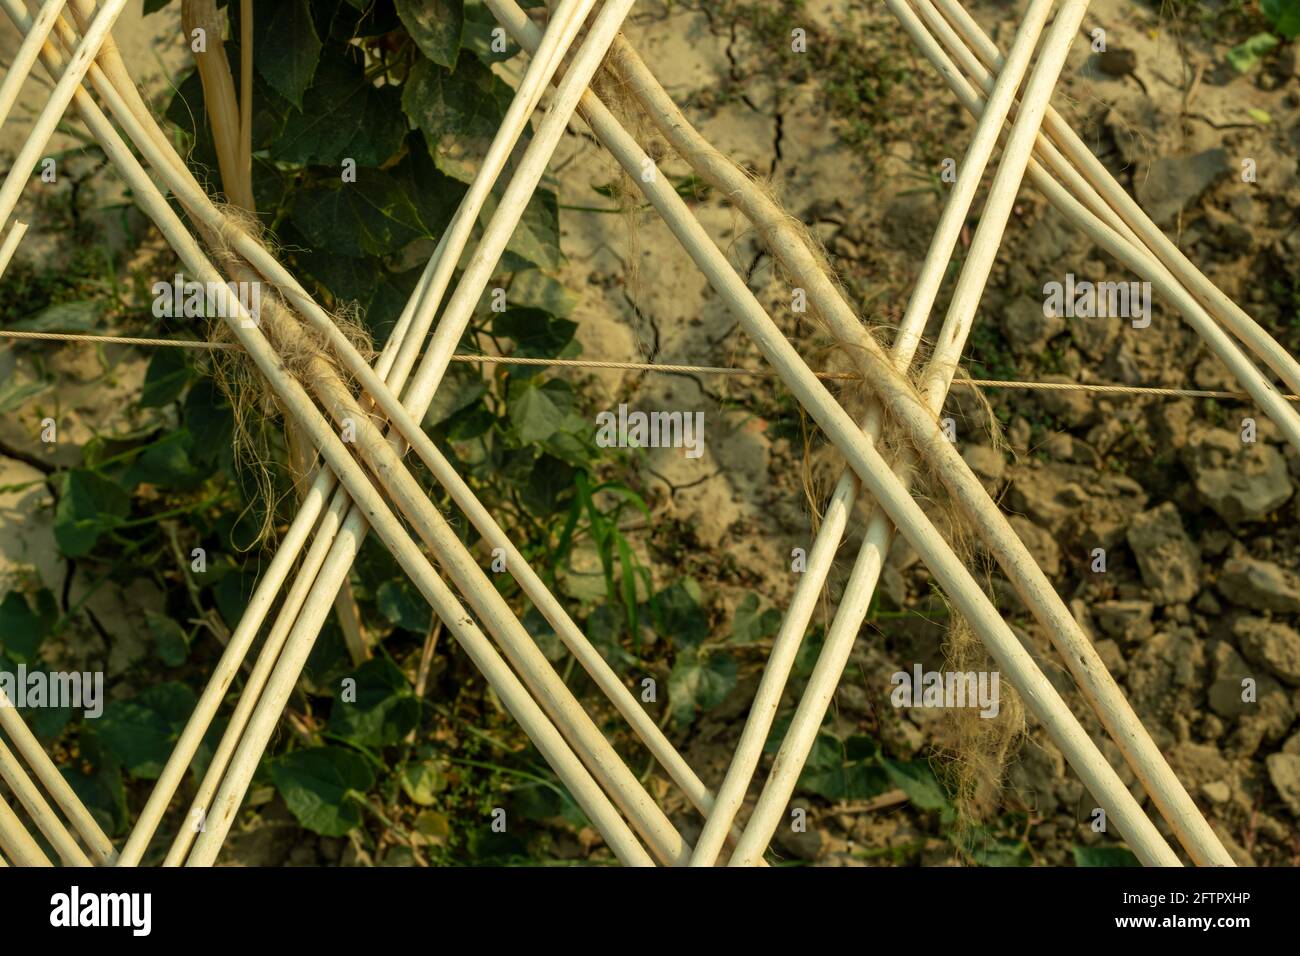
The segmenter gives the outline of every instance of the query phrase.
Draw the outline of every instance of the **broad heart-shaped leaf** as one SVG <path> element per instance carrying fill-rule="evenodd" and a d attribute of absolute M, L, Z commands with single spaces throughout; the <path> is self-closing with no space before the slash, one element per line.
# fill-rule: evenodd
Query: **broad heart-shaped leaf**
<path fill-rule="evenodd" d="M 59 616 L 59 611 L 53 595 L 48 589 L 43 589 L 35 595 L 35 607 L 18 591 L 10 591 L 0 603 L 0 648 L 6 656 L 18 662 L 31 663 L 37 659 L 41 643 L 48 636 Z"/>
<path fill-rule="evenodd" d="M 432 609 L 420 593 L 403 578 L 386 581 L 379 586 L 375 595 L 378 608 L 392 624 L 422 634 L 426 634 L 432 625 Z"/>
<path fill-rule="evenodd" d="M 139 453 L 121 480 L 122 486 L 134 489 L 138 484 L 143 483 L 166 488 L 189 489 L 201 483 L 207 475 L 193 464 L 190 453 L 193 446 L 193 440 L 187 429 L 179 429 L 168 433 Z"/>
<path fill-rule="evenodd" d="M 96 723 L 96 729 L 105 744 L 121 762 L 123 767 L 134 776 L 147 779 L 156 779 L 170 755 L 176 740 L 193 712 L 196 702 L 195 694 L 183 684 L 171 682 L 150 687 L 134 698 L 108 703 L 101 718 Z"/>
<path fill-rule="evenodd" d="M 535 386 L 531 380 L 518 387 L 511 387 L 510 417 L 519 440 L 526 444 L 542 441 L 550 437 L 563 423 L 573 403 L 573 392 L 568 383 L 560 380 L 551 380 Z"/>
<path fill-rule="evenodd" d="M 1141 865 L 1136 856 L 1127 848 L 1115 846 L 1105 846 L 1089 847 L 1076 845 L 1072 847 L 1072 853 L 1077 867 L 1137 867 Z"/>
<path fill-rule="evenodd" d="M 709 623 L 701 602 L 702 595 L 698 584 L 692 578 L 684 578 L 657 593 L 653 609 L 655 622 L 661 636 L 671 639 L 678 650 L 697 647 L 709 634 Z"/>
<path fill-rule="evenodd" d="M 444 174 L 435 164 L 423 135 L 416 130 L 406 137 L 407 152 L 399 164 L 390 170 L 391 175 L 411 200 L 429 235 L 441 236 L 450 222 L 466 191 L 465 184 Z"/>
<path fill-rule="evenodd" d="M 390 87 L 378 87 L 365 77 L 364 68 L 343 49 L 330 46 L 311 86 L 304 94 L 302 111 L 290 113 L 282 131 L 268 149 L 275 160 L 306 165 L 329 165 L 341 170 L 344 159 L 353 159 L 358 167 L 377 167 L 393 157 L 399 150 L 408 128 L 396 90 Z M 357 181 L 362 183 L 369 173 L 363 169 L 357 169 Z"/>
<path fill-rule="evenodd" d="M 402 92 L 402 107 L 410 121 L 423 132 L 437 166 L 446 174 L 465 183 L 471 182 L 482 161 L 513 96 L 511 88 L 470 54 L 462 54 L 454 71 L 450 72 L 427 60 L 419 61 L 411 71 Z"/>
<path fill-rule="evenodd" d="M 774 634 L 781 624 L 782 614 L 774 608 L 769 608 L 759 613 L 759 597 L 750 591 L 741 601 L 737 607 L 733 618 L 731 640 L 738 643 L 753 643 Z"/>
<path fill-rule="evenodd" d="M 1280 34 L 1288 39 L 1294 39 L 1300 32 L 1300 0 L 1261 0 L 1260 6 L 1262 11 Z"/>
<path fill-rule="evenodd" d="M 557 194 L 552 190 L 537 188 L 507 244 L 504 267 L 513 271 L 520 269 L 520 263 L 509 261 L 511 254 L 525 265 L 534 265 L 547 270 L 556 271 L 565 263 L 560 250 L 558 205 Z M 485 226 L 497 208 L 497 197 L 491 194 L 485 201 L 480 220 Z"/>
<path fill-rule="evenodd" d="M 303 93 L 311 83 L 319 62 L 322 45 L 313 22 L 308 0 L 277 0 L 277 2 L 256 4 L 254 8 L 254 61 L 260 73 L 270 86 L 300 109 L 303 105 Z"/>
<path fill-rule="evenodd" d="M 153 356 L 147 369 L 139 402 L 141 407 L 161 407 L 169 404 L 177 398 L 190 379 L 191 373 L 182 348 L 164 347 L 158 349 Z"/>
<path fill-rule="evenodd" d="M 293 814 L 304 827 L 320 835 L 338 837 L 344 836 L 361 823 L 361 814 L 356 795 L 364 793 L 375 783 L 373 773 L 363 758 L 351 751 L 338 747 L 327 746 L 294 751 L 271 762 L 270 771 L 275 786 Z"/>
<path fill-rule="evenodd" d="M 396 9 L 403 24 L 424 55 L 437 64 L 450 68 L 455 65 L 461 44 L 464 27 L 464 13 L 462 0 L 396 0 Z"/>
<path fill-rule="evenodd" d="M 919 809 L 940 812 L 946 816 L 952 812 L 952 806 L 945 791 L 926 761 L 915 761 L 903 763 L 886 759 L 882 763 L 893 784 L 906 793 L 911 803 Z"/>
<path fill-rule="evenodd" d="M 698 711 L 706 711 L 720 705 L 736 685 L 737 666 L 735 660 L 724 654 L 702 654 L 692 649 L 678 653 L 669 677 L 668 687 L 671 712 L 678 726 L 690 725 Z"/>
<path fill-rule="evenodd" d="M 535 308 L 511 308 L 504 312 L 495 314 L 492 321 L 493 336 L 512 338 L 517 345 L 514 354 L 525 357 L 558 357 L 563 349 L 572 341 L 577 329 L 577 324 L 567 319 L 554 318 L 543 310 Z"/>
<path fill-rule="evenodd" d="M 60 477 L 59 501 L 55 513 L 54 535 L 61 551 L 68 557 L 81 557 L 89 554 L 102 534 L 121 523 L 130 510 L 130 497 L 121 487 L 91 471 L 75 469 L 64 473 Z"/>
<path fill-rule="evenodd" d="M 146 619 L 150 632 L 154 639 L 156 654 L 167 666 L 180 666 L 188 658 L 189 650 L 188 636 L 183 628 L 175 621 L 165 616 L 146 610 Z"/>
<path fill-rule="evenodd" d="M 403 672 L 388 658 L 380 657 L 363 664 L 344 680 L 344 692 L 334 696 L 329 723 L 330 732 L 364 747 L 380 747 L 397 743 L 417 725 L 421 706 Z M 348 680 L 355 681 L 355 685 L 346 684 Z M 356 690 L 353 698 L 350 690 Z"/>
<path fill-rule="evenodd" d="M 308 189 L 299 195 L 291 213 L 294 224 L 312 243 L 346 256 L 386 255 L 395 252 L 417 237 L 427 234 L 411 202 L 387 174 L 378 170 L 360 170 L 357 182 L 330 189 Z"/>

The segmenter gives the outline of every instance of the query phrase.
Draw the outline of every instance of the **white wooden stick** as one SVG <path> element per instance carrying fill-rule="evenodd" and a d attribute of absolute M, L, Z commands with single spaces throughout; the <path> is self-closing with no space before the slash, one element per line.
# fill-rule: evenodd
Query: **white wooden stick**
<path fill-rule="evenodd" d="M 1071 188 L 1067 190 L 1036 163 L 1030 166 L 1030 180 L 1068 220 L 1169 299 L 1295 448 L 1300 449 L 1300 415 L 1216 322 L 1197 298 L 1151 252 L 1087 179 L 1081 176 L 1070 161 L 1087 164 L 1080 154 L 1086 154 L 1097 167 L 1101 165 L 1076 136 L 1071 141 L 1078 147 L 1069 160 L 1043 136 L 1036 147 L 1050 168 Z M 978 115 L 980 97 L 952 63 L 910 9 L 892 3 L 890 8 L 967 108 Z M 931 30 L 961 59 L 964 66 L 987 77 L 987 73 L 950 26 L 927 0 L 917 0 L 916 5 Z M 1102 181 L 1109 186 L 1106 197 L 1120 204 L 1127 202 L 1135 222 L 1141 217 L 1149 234 L 1164 236 L 1106 173 Z M 1286 353 L 1277 347 L 1263 356 L 1289 382 Z M 1195 268 L 1165 239 L 1167 257 L 1198 277 Z M 1240 335 L 1267 348 L 1259 338 L 1267 333 L 1242 328 Z M 1238 325 L 1253 321 L 1236 308 Z M 1218 300 L 1230 301 L 1216 289 Z M 1065 133 L 1069 130 L 1058 118 L 1058 124 Z M 1147 235 L 1148 242 L 1156 243 L 1154 235 Z M 1072 190 L 1083 202 L 1070 195 Z"/>
<path fill-rule="evenodd" d="M 19 152 L 0 190 L 0 224 L 7 223 L 30 176 L 58 123 L 66 111 L 97 51 L 125 4 L 125 0 L 105 0 L 77 48 L 69 59 L 64 74 L 60 77 Z"/>
<path fill-rule="evenodd" d="M 0 848 L 12 858 L 18 867 L 50 867 L 52 864 L 26 829 L 22 822 L 3 797 L 0 797 Z"/>
<path fill-rule="evenodd" d="M 383 351 L 374 371 L 394 389 L 400 389 L 417 354 L 438 303 L 429 290 L 440 275 L 444 285 L 477 218 L 484 199 L 505 164 L 563 51 L 569 46 L 594 0 L 567 1 L 557 10 L 546 37 L 547 55 L 529 68 L 468 194 L 464 197 L 451 226 L 444 233 Z M 122 865 L 137 865 L 262 623 L 271 604 L 337 481 L 328 469 L 321 469 L 267 572 L 263 576 L 239 626 L 123 850 Z M 298 611 L 285 614 L 291 606 L 300 606 L 326 554 L 313 548 L 262 650 L 231 721 L 194 800 L 193 811 L 203 815 Z M 135 140 L 146 136 L 165 148 L 168 143 L 135 91 L 118 59 L 105 65 L 114 82 L 101 91 Z M 327 545 L 334 539 L 350 501 L 346 496 L 337 496 L 317 536 L 328 535 Z M 179 863 L 193 838 L 190 829 L 182 828 L 168 855 L 168 862 Z M 269 255 L 258 243 L 240 243 L 245 251 Z M 203 192 L 181 162 L 178 168 L 198 193 Z M 259 259 L 264 271 L 269 271 L 264 257 Z M 445 254 L 450 241 L 455 252 Z M 203 202 L 190 207 L 205 210 Z"/>
<path fill-rule="evenodd" d="M 36 16 L 32 29 L 27 33 L 14 56 L 4 79 L 0 84 L 0 127 L 6 121 L 24 82 L 30 73 L 45 39 L 67 0 L 47 0 Z"/>
<path fill-rule="evenodd" d="M 112 127 L 105 122 L 93 130 L 113 162 L 118 165 L 143 208 L 158 225 L 189 270 L 216 291 L 212 305 L 226 317 L 237 338 L 326 457 L 332 468 L 341 475 L 353 498 L 363 503 L 370 519 L 402 565 L 498 691 L 503 703 L 520 721 L 597 828 L 604 834 L 617 855 L 628 863 L 649 864 L 650 860 L 614 809 L 513 674 L 474 625 L 367 480 L 365 475 L 297 382 L 288 376 L 268 343 L 216 272 Z M 90 106 L 82 112 L 93 118 L 97 110 L 82 91 L 78 91 L 78 107 Z"/>
<path fill-rule="evenodd" d="M 20 221 L 15 221 L 7 234 L 0 248 L 0 277 L 2 277 L 28 228 L 28 224 Z"/>
<path fill-rule="evenodd" d="M 833 494 L 773 646 L 734 757 L 719 791 L 715 808 L 696 843 L 692 865 L 713 866 L 723 844 L 722 837 L 742 805 L 768 737 L 797 654 L 854 507 L 859 482 L 847 468 L 840 475 Z M 893 359 L 900 372 L 910 366 L 975 194 L 1052 6 L 1053 0 L 1033 0 L 1017 31 L 1010 55 L 959 168 L 959 175 L 942 214 L 894 343 Z M 874 401 L 862 430 L 874 441 L 880 434 L 882 412 L 879 403 Z"/>
<path fill-rule="evenodd" d="M 1019 539 L 952 446 L 935 435 L 925 439 L 925 428 L 934 424 L 933 414 L 916 406 L 905 383 L 892 384 L 888 401 L 897 421 L 903 425 L 969 519 L 1035 616 L 1042 622 L 1107 729 L 1176 831 L 1185 840 L 1200 827 L 1203 835 L 1208 827 L 1093 649 L 1092 645 Z M 877 357 L 878 346 L 857 327 L 855 316 L 816 267 L 816 262 L 794 233 L 786 230 L 781 212 L 740 176 L 727 180 L 727 191 L 758 226 L 831 325 L 837 335 L 857 346 L 852 353 L 871 383 L 891 378 L 891 369 Z M 701 156 L 673 142 L 684 155 L 710 174 L 725 178 L 732 167 L 713 154 Z M 1214 347 L 1227 339 L 1211 322 L 1204 333 Z M 680 123 L 670 127 L 664 122 L 659 127 L 672 140 L 685 138 Z M 1252 384 L 1260 397 L 1267 401 L 1271 386 L 1258 375 Z M 1183 304 L 1176 289 L 1169 289 L 1154 274 L 1153 285 Z M 644 96 L 644 87 L 639 82 L 631 84 L 633 95 Z M 1121 241 L 1111 249 L 1120 256 L 1126 253 Z"/>
<path fill-rule="evenodd" d="M 681 197 L 658 176 L 648 183 L 639 173 L 651 160 L 593 94 L 583 96 L 581 108 L 593 132 L 628 171 L 714 288 L 733 311 L 787 385 L 841 451 L 875 498 L 882 504 L 970 622 L 1024 698 L 1028 707 L 1041 721 L 1141 859 L 1150 864 L 1177 865 L 1177 858 L 1167 845 L 995 609 L 870 443 L 864 440 L 861 431 L 810 370 L 689 211 Z M 515 37 L 526 34 L 527 17 L 511 0 L 486 0 L 489 8 Z M 916 427 L 918 443 L 932 457 L 934 445 L 947 443 L 931 417 L 928 436 Z M 871 379 L 891 384 L 894 373 L 882 374 L 873 367 Z M 901 402 L 890 396 L 890 410 L 899 413 Z M 885 363 L 889 360 L 876 348 Z"/>
<path fill-rule="evenodd" d="M 0 740 L 0 776 L 19 800 L 38 828 L 50 842 L 64 864 L 71 866 L 90 867 L 92 863 L 20 765 L 16 757 L 4 743 Z"/>
<path fill-rule="evenodd" d="M 100 865 L 111 862 L 115 857 L 115 851 L 112 843 L 82 803 L 2 690 L 0 690 L 0 728 L 46 792 L 50 795 L 88 847 L 95 862 Z"/>
<path fill-rule="evenodd" d="M 1101 216 L 1108 226 L 1122 233 L 1131 228 L 1154 254 L 1210 312 L 1269 366 L 1294 391 L 1300 391 L 1300 363 L 1245 311 L 1204 275 L 1165 233 L 1155 224 L 1132 196 L 1120 186 L 1103 164 L 1056 111 L 1049 108 L 1043 127 L 1083 176 L 1086 183 L 1101 194 L 1118 217 Z M 943 14 L 958 29 L 966 43 L 985 64 L 996 69 L 1001 57 L 996 45 L 962 7 L 953 0 L 936 0 Z M 1078 176 L 1073 167 L 1066 167 L 1075 175 L 1063 178 L 1072 191 L 1088 205 L 1086 198 L 1074 183 Z M 988 71 L 971 69 L 963 59 L 962 67 L 981 84 Z"/>

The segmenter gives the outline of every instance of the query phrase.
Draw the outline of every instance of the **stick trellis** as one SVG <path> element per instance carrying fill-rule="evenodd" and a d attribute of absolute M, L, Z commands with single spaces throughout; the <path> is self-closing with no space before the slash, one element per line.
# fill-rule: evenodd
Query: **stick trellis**
<path fill-rule="evenodd" d="M 282 410 L 319 453 L 320 466 L 120 853 L 105 836 L 11 704 L 0 701 L 0 778 L 63 865 L 139 865 L 272 607 L 274 620 L 164 864 L 214 864 L 281 715 L 366 535 L 375 532 L 549 763 L 620 861 L 630 865 L 761 865 L 860 632 L 895 531 L 910 543 L 1143 864 L 1181 866 L 1178 856 L 909 491 L 918 468 L 932 472 L 1055 645 L 1087 701 L 1186 855 L 1199 866 L 1234 863 L 1160 752 L 1060 597 L 937 423 L 983 295 L 1018 189 L 1027 180 L 1091 239 L 1164 295 L 1228 367 L 1242 388 L 1300 450 L 1300 415 L 1257 362 L 1300 392 L 1300 364 L 1194 266 L 1140 209 L 1049 104 L 1088 0 L 1030 0 L 1005 57 L 956 0 L 884 0 L 888 9 L 977 122 L 891 349 L 883 350 L 834 284 L 820 255 L 774 200 L 694 129 L 620 31 L 634 0 L 559 0 L 543 32 L 512 0 L 484 0 L 501 25 L 531 58 L 483 162 L 373 367 L 264 244 L 221 211 L 186 166 L 140 96 L 110 33 L 125 0 L 46 0 L 33 17 L 23 0 L 0 1 L 25 38 L 0 86 L 0 124 L 38 58 L 55 84 L 0 191 L 0 275 L 27 230 L 11 213 L 53 130 L 72 106 L 191 274 L 208 284 L 210 303 L 270 385 Z M 584 125 L 625 170 L 845 462 L 766 665 L 733 759 L 716 795 L 698 777 L 419 425 L 453 359 L 455 349 L 564 132 Z M 654 163 L 590 86 L 602 67 L 617 75 L 638 109 L 699 176 L 735 202 L 838 340 L 873 400 L 856 422 L 776 325 L 669 182 L 640 174 Z M 689 845 L 585 711 L 404 464 L 413 451 L 485 540 L 504 551 L 518 585 L 705 822 L 695 846 Z M 873 504 L 859 551 L 811 677 L 752 812 L 738 819 L 795 660 L 857 501 L 865 492 Z M 985 205 L 932 353 L 913 387 L 907 377 L 978 186 L 1000 146 Z M 53 864 L 13 807 L 0 797 L 0 866 Z M 485 202 L 534 116 L 535 128 L 454 288 L 452 282 Z M 280 294 L 254 318 L 229 292 L 226 281 L 264 281 Z M 875 446 L 888 415 L 914 448 L 887 459 Z M 281 357 L 325 341 L 334 363 L 317 354 L 290 374 Z M 246 100 L 238 131 L 246 147 L 251 116 Z M 168 202 L 169 193 L 193 220 L 191 233 Z M 356 395 L 339 369 L 360 383 Z"/>

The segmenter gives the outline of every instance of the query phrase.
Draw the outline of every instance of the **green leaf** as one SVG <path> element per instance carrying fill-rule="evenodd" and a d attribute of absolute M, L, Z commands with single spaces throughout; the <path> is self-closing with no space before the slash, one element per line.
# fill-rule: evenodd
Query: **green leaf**
<path fill-rule="evenodd" d="M 566 648 L 550 624 L 537 608 L 530 608 L 523 617 L 521 622 L 532 638 L 536 641 L 547 660 L 553 663 L 563 660 L 567 654 Z"/>
<path fill-rule="evenodd" d="M 164 347 L 158 349 L 150 361 L 145 377 L 139 402 L 141 407 L 162 407 L 177 399 L 191 377 L 190 369 L 185 359 L 184 350 L 180 348 Z"/>
<path fill-rule="evenodd" d="M 342 694 L 334 696 L 328 728 L 336 735 L 363 747 L 382 747 L 398 743 L 415 727 L 419 720 L 420 704 L 403 672 L 387 657 L 378 657 L 361 665 L 348 677 L 355 682 L 355 701 L 346 700 Z"/>
<path fill-rule="evenodd" d="M 322 44 L 315 27 L 307 0 L 279 0 L 274 4 L 260 3 L 255 6 L 254 58 L 258 71 L 270 86 L 300 109 L 304 108 L 303 95 L 310 85 L 319 63 Z"/>
<path fill-rule="evenodd" d="M 393 178 L 410 198 L 428 235 L 440 237 L 450 223 L 467 189 L 464 184 L 444 174 L 435 164 L 423 135 L 417 132 L 407 136 L 407 153 L 399 164 L 391 170 Z"/>
<path fill-rule="evenodd" d="M 521 51 L 480 0 L 465 0 L 465 18 L 462 42 L 464 48 L 472 52 L 485 64 L 489 64 L 506 61 Z"/>
<path fill-rule="evenodd" d="M 1127 848 L 1116 846 L 1101 846 L 1089 847 L 1077 845 L 1072 847 L 1072 853 L 1077 867 L 1137 867 L 1141 865 L 1136 856 Z"/>
<path fill-rule="evenodd" d="M 906 793 L 911 803 L 919 809 L 949 813 L 952 809 L 946 793 L 927 763 L 922 761 L 902 763 L 886 759 L 882 764 L 893 784 Z"/>
<path fill-rule="evenodd" d="M 774 634 L 780 626 L 782 618 L 781 612 L 773 608 L 769 608 L 759 613 L 759 597 L 751 592 L 746 594 L 737 607 L 732 623 L 731 640 L 737 643 L 754 643 Z"/>
<path fill-rule="evenodd" d="M 432 626 L 433 612 L 427 601 L 403 578 L 383 582 L 376 591 L 376 603 L 381 613 L 394 625 L 422 634 L 427 633 Z"/>
<path fill-rule="evenodd" d="M 569 497 L 573 491 L 575 470 L 570 464 L 549 454 L 544 454 L 536 459 L 529 471 L 527 479 L 519 490 L 521 500 L 525 507 L 538 516 L 548 515 L 567 509 Z"/>
<path fill-rule="evenodd" d="M 146 779 L 157 779 L 173 749 L 173 745 L 193 712 L 197 701 L 193 692 L 183 684 L 171 682 L 149 688 L 133 698 L 108 703 L 96 727 L 105 744 L 121 761 L 124 768 L 132 775 Z"/>
<path fill-rule="evenodd" d="M 320 835 L 338 837 L 344 836 L 362 822 L 359 796 L 375 784 L 373 773 L 363 758 L 344 748 L 327 746 L 295 751 L 270 762 L 270 772 L 276 788 L 293 814 L 304 827 Z"/>
<path fill-rule="evenodd" d="M 402 107 L 410 121 L 423 132 L 436 164 L 446 174 L 465 183 L 471 182 L 485 155 L 513 96 L 511 88 L 471 55 L 462 54 L 454 72 L 450 73 L 427 60 L 421 60 L 412 69 L 402 92 Z"/>
<path fill-rule="evenodd" d="M 562 319 L 569 318 L 579 301 L 579 295 L 567 289 L 555 279 L 537 269 L 529 269 L 516 274 L 509 288 L 509 299 L 513 306 L 538 309 Z"/>
<path fill-rule="evenodd" d="M 697 647 L 709 634 L 709 622 L 701 604 L 702 596 L 698 585 L 692 578 L 683 578 L 658 593 L 655 602 L 655 619 L 661 635 L 671 639 L 679 650 Z"/>
<path fill-rule="evenodd" d="M 526 444 L 545 440 L 561 426 L 573 403 L 573 392 L 568 383 L 560 380 L 550 380 L 538 386 L 528 384 L 521 389 L 511 388 L 512 393 L 509 411 L 511 420 L 520 441 Z"/>
<path fill-rule="evenodd" d="M 42 332 L 64 332 L 83 333 L 93 330 L 100 310 L 99 303 L 91 301 L 78 301 L 51 305 L 21 320 L 8 325 L 8 328 L 19 331 Z"/>
<path fill-rule="evenodd" d="M 432 760 L 427 760 L 417 763 L 409 763 L 403 769 L 399 779 L 402 789 L 413 802 L 421 806 L 433 806 L 437 801 L 437 794 L 447 787 L 447 781 L 438 764 Z"/>
<path fill-rule="evenodd" d="M 448 68 L 455 67 L 464 29 L 464 13 L 462 0 L 396 0 L 396 8 L 401 21 L 424 55 L 435 63 Z"/>
<path fill-rule="evenodd" d="M 148 627 L 154 639 L 156 652 L 165 665 L 174 667 L 179 666 L 187 660 L 189 653 L 189 639 L 184 629 L 175 621 L 162 615 L 146 610 L 145 614 Z"/>
<path fill-rule="evenodd" d="M 518 344 L 513 354 L 523 357 L 557 358 L 573 339 L 578 325 L 567 319 L 555 318 L 546 312 L 535 308 L 512 308 L 493 316 L 492 327 L 494 336 L 511 338 Z M 518 369 L 511 373 L 517 375 Z"/>
<path fill-rule="evenodd" d="M 340 170 L 344 159 L 353 159 L 358 167 L 379 167 L 399 151 L 408 130 L 397 91 L 392 87 L 376 87 L 365 75 L 363 67 L 342 50 L 331 47 L 311 87 L 304 93 L 302 112 L 290 112 L 283 129 L 269 148 L 273 159 L 291 163 L 332 166 Z M 355 184 L 344 184 L 347 189 L 354 188 L 378 173 L 372 169 L 358 168 Z"/>
<path fill-rule="evenodd" d="M 1269 33 L 1259 33 L 1229 50 L 1226 56 L 1227 61 L 1234 69 L 1243 74 L 1252 69 L 1266 53 L 1278 45 L 1278 38 Z"/>
<path fill-rule="evenodd" d="M 840 763 L 834 766 L 822 767 L 806 767 L 799 779 L 799 789 L 832 801 L 863 800 L 878 796 L 890 789 L 891 784 L 883 768 L 869 763 Z"/>
<path fill-rule="evenodd" d="M 668 680 L 669 700 L 674 721 L 681 727 L 689 725 L 698 711 L 707 711 L 721 704 L 736 685 L 737 665 L 734 659 L 724 654 L 700 654 L 693 649 L 678 653 Z"/>
<path fill-rule="evenodd" d="M 31 663 L 37 660 L 42 641 L 50 634 L 60 614 L 52 593 L 47 589 L 43 589 L 35 595 L 35 609 L 23 595 L 15 591 L 9 592 L 0 604 L 0 646 L 6 655 L 21 663 Z"/>
<path fill-rule="evenodd" d="M 140 482 L 166 488 L 189 489 L 203 482 L 205 475 L 196 468 L 191 459 L 190 453 L 193 443 L 192 437 L 186 429 L 179 429 L 169 433 L 140 452 L 122 479 L 123 487 L 135 488 Z"/>
<path fill-rule="evenodd" d="M 515 230 L 507 243 L 506 252 L 518 257 L 520 263 L 505 261 L 504 267 L 513 271 L 530 264 L 555 272 L 565 263 L 560 250 L 558 200 L 554 191 L 540 187 L 531 198 Z M 497 208 L 498 197 L 494 193 L 485 200 L 480 220 L 485 226 Z"/>
<path fill-rule="evenodd" d="M 387 174 L 377 170 L 366 170 L 355 184 L 345 184 L 341 188 L 304 190 L 296 199 L 291 216 L 294 223 L 313 244 L 346 256 L 386 255 L 397 251 L 414 239 L 426 234 L 415 208 L 397 185 Z"/>
<path fill-rule="evenodd" d="M 970 853 L 977 865 L 988 867 L 1025 867 L 1032 864 L 1032 857 L 1024 841 L 1005 838 L 987 839 L 983 844 L 971 848 Z"/>
<path fill-rule="evenodd" d="M 1300 0 L 1261 0 L 1261 10 L 1265 16 L 1273 25 L 1278 32 L 1288 39 L 1294 39 L 1300 32 Z"/>
<path fill-rule="evenodd" d="M 62 553 L 69 557 L 82 557 L 90 553 L 102 534 L 120 524 L 131 509 L 129 496 L 122 488 L 92 471 L 75 469 L 59 475 L 59 498 L 55 513 L 54 535 Z"/>

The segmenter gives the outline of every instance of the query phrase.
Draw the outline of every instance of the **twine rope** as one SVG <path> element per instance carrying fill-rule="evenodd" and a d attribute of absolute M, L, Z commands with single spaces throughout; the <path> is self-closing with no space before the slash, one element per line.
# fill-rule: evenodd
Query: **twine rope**
<path fill-rule="evenodd" d="M 460 353 L 452 356 L 453 361 L 465 363 L 631 371 L 665 374 L 695 374 L 747 376 L 767 378 L 779 377 L 774 370 L 730 367 L 582 359 L 557 359 Z M 959 377 L 952 380 L 952 384 L 999 389 L 1039 391 L 1074 391 L 1098 394 L 1126 394 L 1150 397 L 1179 397 L 1252 400 L 1246 392 L 1122 385 L 1118 384 L 979 379 Z M 175 347 L 212 350 L 239 349 L 239 344 L 196 340 L 151 338 L 88 334 L 0 330 L 0 339 L 129 345 L 143 347 Z M 855 380 L 855 374 L 818 371 L 816 375 L 823 380 Z M 1300 395 L 1284 394 L 1283 399 L 1300 402 Z"/>

